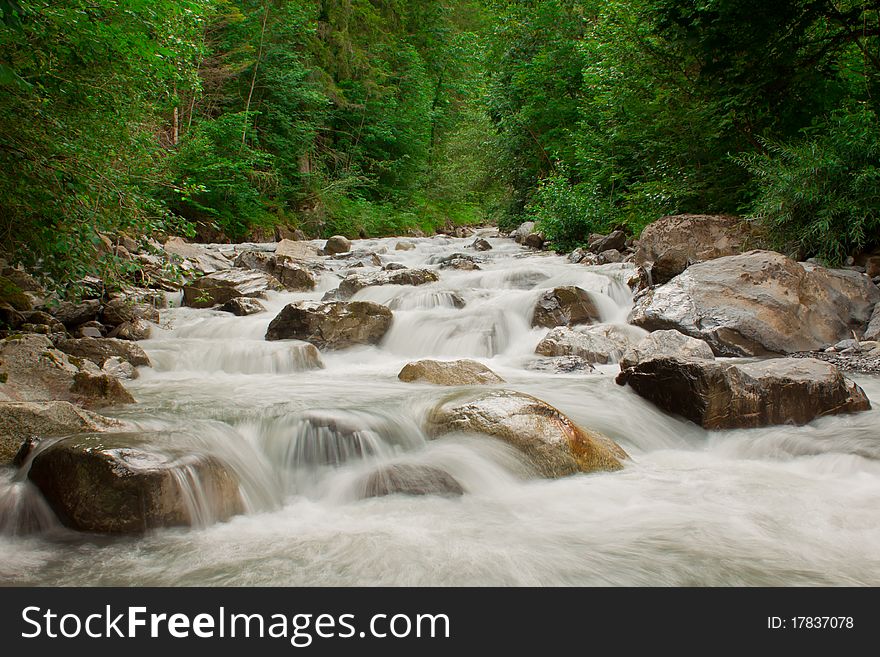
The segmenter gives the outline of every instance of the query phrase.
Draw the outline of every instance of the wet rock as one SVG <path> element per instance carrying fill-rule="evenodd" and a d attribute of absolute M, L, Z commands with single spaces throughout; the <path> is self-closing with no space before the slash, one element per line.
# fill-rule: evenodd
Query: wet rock
<path fill-rule="evenodd" d="M 418 464 L 394 464 L 382 468 L 368 475 L 362 483 L 362 497 L 366 498 L 386 496 L 391 494 L 420 495 L 459 496 L 464 495 L 464 489 L 450 474 L 436 467 Z"/>
<path fill-rule="evenodd" d="M 206 520 L 221 521 L 241 512 L 243 508 L 237 477 L 217 458 L 153 443 L 148 434 L 118 434 L 89 434 L 63 439 L 38 452 L 31 465 L 28 477 L 38 488 L 64 524 L 76 530 L 112 534 L 138 534 L 157 528 L 200 524 Z M 188 502 L 193 497 L 186 483 L 199 486 L 198 497 L 203 507 L 196 515 Z"/>
<path fill-rule="evenodd" d="M 45 335 L 27 334 L 8 337 L 0 342 L 0 399 L 12 401 L 68 401 L 90 407 L 98 407 L 118 403 L 128 403 L 132 401 L 131 396 L 117 380 L 102 374 L 95 364 L 88 360 L 71 357 L 54 347 L 53 343 Z"/>
<path fill-rule="evenodd" d="M 483 364 L 472 360 L 464 359 L 452 361 L 422 360 L 407 364 L 398 375 L 399 380 L 406 382 L 423 382 L 447 386 L 479 385 L 505 382 L 504 380 Z"/>
<path fill-rule="evenodd" d="M 478 238 L 470 245 L 474 250 L 482 252 L 492 250 L 493 247 L 491 245 L 486 239 L 482 238 Z"/>
<path fill-rule="evenodd" d="M 396 271 L 408 269 L 407 266 L 400 263 L 391 262 L 383 266 L 383 270 L 388 271 Z"/>
<path fill-rule="evenodd" d="M 99 367 L 103 367 L 105 361 L 110 358 L 117 357 L 136 367 L 141 366 L 151 366 L 151 362 L 142 348 L 133 342 L 110 338 L 99 338 L 87 337 L 76 339 L 64 339 L 55 344 L 57 348 L 69 355 L 90 360 Z"/>
<path fill-rule="evenodd" d="M 726 256 L 738 254 L 743 250 L 749 234 L 749 228 L 740 218 L 722 215 L 693 215 L 685 214 L 663 217 L 646 227 L 639 238 L 639 245 L 635 259 L 636 264 L 645 268 L 654 284 L 665 283 L 682 272 L 691 264 Z"/>
<path fill-rule="evenodd" d="M 782 358 L 739 364 L 702 360 L 683 360 L 663 358 L 643 362 L 620 373 L 617 383 L 630 385 L 638 394 L 668 412 L 679 415 L 707 429 L 751 428 L 780 424 L 802 425 L 825 415 L 856 412 L 870 409 L 870 403 L 861 388 L 845 378 L 835 366 L 815 359 L 796 359 Z"/>
<path fill-rule="evenodd" d="M 534 359 L 526 365 L 526 369 L 536 371 L 566 373 L 583 372 L 590 372 L 596 370 L 588 360 L 578 356 L 559 356 Z"/>
<path fill-rule="evenodd" d="M 572 286 L 562 286 L 542 293 L 537 302 L 531 320 L 532 326 L 551 328 L 581 324 L 592 324 L 600 319 L 599 312 L 588 292 L 578 287 Z"/>
<path fill-rule="evenodd" d="M 611 250 L 618 251 L 622 251 L 626 245 L 626 236 L 624 232 L 620 230 L 616 230 L 605 236 L 601 235 L 596 236 L 588 242 L 588 249 L 595 254 L 600 254 L 603 252 Z"/>
<path fill-rule="evenodd" d="M 276 279 L 262 272 L 242 269 L 230 269 L 201 277 L 189 285 L 184 286 L 184 301 L 187 306 L 198 308 L 206 308 L 225 303 L 230 300 L 237 297 L 264 297 L 266 292 L 270 290 L 276 290 L 281 287 Z"/>
<path fill-rule="evenodd" d="M 455 432 L 484 434 L 502 440 L 519 450 L 543 477 L 556 478 L 580 472 L 608 471 L 622 469 L 622 460 L 628 458 L 622 448 L 605 436 L 579 427 L 557 409 L 539 399 L 523 393 L 504 390 L 477 393 L 458 394 L 448 398 L 430 412 L 426 428 L 429 435 L 435 437 Z"/>
<path fill-rule="evenodd" d="M 370 286 L 393 285 L 407 285 L 418 286 L 440 280 L 435 272 L 424 269 L 407 269 L 363 273 L 359 272 L 348 274 L 340 284 L 337 293 L 340 299 L 348 299 L 360 290 Z"/>
<path fill-rule="evenodd" d="M 296 260 L 288 256 L 281 256 L 270 253 L 257 251 L 245 251 L 238 256 L 235 261 L 236 267 L 241 267 L 261 271 L 275 278 L 286 289 L 290 291 L 309 291 L 314 289 L 316 282 L 314 276 L 305 263 Z"/>
<path fill-rule="evenodd" d="M 166 253 L 190 264 L 192 269 L 202 274 L 211 274 L 232 267 L 232 262 L 227 258 L 218 252 L 210 250 L 203 246 L 189 243 L 178 237 L 172 237 L 164 244 L 163 248 Z"/>
<path fill-rule="evenodd" d="M 417 247 L 414 243 L 407 241 L 398 241 L 395 246 L 395 250 L 400 251 L 407 251 L 415 249 Z"/>
<path fill-rule="evenodd" d="M 218 310 L 230 313 L 237 316 L 246 316 L 266 311 L 266 308 L 256 299 L 245 297 L 237 297 L 223 304 Z"/>
<path fill-rule="evenodd" d="M 632 367 L 644 361 L 661 358 L 697 359 L 714 360 L 715 356 L 708 344 L 701 340 L 683 334 L 674 330 L 661 330 L 650 333 L 639 342 L 628 349 L 620 361 L 621 370 Z"/>
<path fill-rule="evenodd" d="M 86 371 L 81 371 L 74 375 L 74 383 L 70 389 L 72 393 L 84 399 L 83 405 L 89 408 L 99 408 L 134 403 L 135 399 L 115 376 L 105 373 L 96 374 Z"/>
<path fill-rule="evenodd" d="M 64 401 L 49 401 L 45 402 L 0 402 L 0 461 L 0 466 L 12 465 L 24 442 L 32 438 L 39 439 L 64 436 L 78 433 L 106 431 L 119 431 L 127 427 L 124 423 L 101 416 Z"/>
<path fill-rule="evenodd" d="M 91 299 L 78 302 L 72 302 L 66 301 L 62 302 L 53 310 L 53 314 L 57 321 L 61 322 L 68 328 L 73 328 L 86 322 L 97 320 L 101 313 L 102 305 L 100 301 L 96 299 Z"/>
<path fill-rule="evenodd" d="M 348 252 L 351 250 L 351 242 L 343 236 L 337 235 L 328 239 L 323 249 L 325 254 L 332 255 Z"/>
<path fill-rule="evenodd" d="M 297 339 L 309 342 L 321 349 L 340 349 L 358 345 L 376 344 L 380 341 L 391 326 L 392 312 L 384 306 L 369 302 L 348 302 L 334 301 L 325 303 L 313 302 L 301 302 L 287 305 L 269 325 L 266 335 L 267 340 Z"/>
<path fill-rule="evenodd" d="M 577 356 L 591 363 L 602 364 L 617 362 L 632 344 L 634 340 L 633 333 L 622 327 L 615 325 L 596 325 L 576 330 L 564 327 L 557 328 L 549 332 L 536 347 L 535 353 L 544 356 Z"/>
<path fill-rule="evenodd" d="M 582 247 L 578 247 L 569 254 L 568 259 L 572 264 L 578 264 L 585 260 L 589 252 Z"/>
<path fill-rule="evenodd" d="M 693 265 L 665 285 L 647 290 L 637 296 L 629 322 L 648 330 L 673 329 L 708 342 L 718 356 L 754 356 L 818 350 L 851 336 L 851 332 L 864 327 L 871 305 L 880 299 L 880 291 L 865 276 L 851 272 L 841 275 L 813 266 L 808 269 L 778 253 L 766 251 L 752 251 L 741 255 L 724 257 Z"/>

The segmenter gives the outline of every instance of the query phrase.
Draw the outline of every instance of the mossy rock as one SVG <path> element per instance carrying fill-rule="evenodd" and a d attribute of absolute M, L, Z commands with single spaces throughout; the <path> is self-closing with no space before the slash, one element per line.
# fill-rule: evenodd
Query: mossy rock
<path fill-rule="evenodd" d="M 22 311 L 27 311 L 32 309 L 32 305 L 30 299 L 21 289 L 21 288 L 5 276 L 0 276 L 0 303 L 5 302 L 12 306 L 15 310 Z"/>

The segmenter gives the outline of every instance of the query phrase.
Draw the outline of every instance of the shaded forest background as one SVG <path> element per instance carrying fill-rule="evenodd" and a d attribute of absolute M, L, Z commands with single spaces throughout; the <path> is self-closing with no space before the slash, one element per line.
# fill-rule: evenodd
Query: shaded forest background
<path fill-rule="evenodd" d="M 63 282 L 128 266 L 98 255 L 103 234 L 179 234 L 204 240 L 266 239 L 280 226 L 314 236 L 375 236 L 434 230 L 450 223 L 494 222 L 504 229 L 535 219 L 554 247 L 564 250 L 585 242 L 590 234 L 621 227 L 634 234 L 661 215 L 683 212 L 747 215 L 786 253 L 838 263 L 854 251 L 880 247 L 880 0 L 419 0 L 0 0 L 0 226 L 4 256 Z"/>

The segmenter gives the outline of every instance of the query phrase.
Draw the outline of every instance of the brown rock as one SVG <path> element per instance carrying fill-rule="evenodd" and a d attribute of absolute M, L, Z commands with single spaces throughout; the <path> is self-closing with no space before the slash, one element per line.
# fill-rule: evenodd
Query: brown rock
<path fill-rule="evenodd" d="M 568 326 L 580 324 L 591 324 L 600 320 L 600 314 L 588 292 L 578 287 L 572 286 L 563 286 L 545 292 L 539 297 L 532 316 L 532 326 L 540 326 L 548 328 L 554 328 L 558 326 Z"/>
<path fill-rule="evenodd" d="M 362 497 L 367 498 L 384 496 L 392 494 L 423 495 L 460 496 L 464 494 L 464 489 L 453 477 L 443 470 L 432 466 L 417 464 L 394 464 L 377 470 L 369 475 L 362 483 L 363 488 Z"/>
<path fill-rule="evenodd" d="M 680 415 L 707 429 L 751 428 L 779 424 L 801 425 L 826 415 L 857 412 L 870 409 L 870 403 L 860 387 L 846 379 L 835 366 L 815 359 L 798 359 L 782 358 L 750 363 L 737 364 L 700 360 L 683 360 L 663 358 L 643 362 L 622 372 L 618 378 L 618 383 L 630 385 L 638 394 L 668 412 Z"/>
<path fill-rule="evenodd" d="M 287 305 L 269 325 L 266 335 L 267 340 L 297 339 L 310 342 L 320 349 L 340 349 L 356 345 L 375 344 L 379 342 L 391 326 L 392 312 L 384 306 L 369 302 L 347 302 L 333 301 L 324 303 L 314 302 L 301 302 Z"/>
<path fill-rule="evenodd" d="M 397 377 L 403 382 L 425 382 L 438 385 L 451 386 L 478 385 L 504 382 L 504 380 L 487 367 L 479 362 L 465 359 L 452 361 L 422 360 L 406 364 Z"/>

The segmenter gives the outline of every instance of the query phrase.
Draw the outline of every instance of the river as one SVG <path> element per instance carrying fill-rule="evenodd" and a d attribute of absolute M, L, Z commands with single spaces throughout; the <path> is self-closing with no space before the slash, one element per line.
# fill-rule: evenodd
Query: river
<path fill-rule="evenodd" d="M 337 272 L 323 273 L 314 293 L 271 293 L 265 313 L 242 318 L 215 311 L 176 308 L 163 312 L 163 324 L 143 346 L 155 365 L 127 386 L 139 402 L 109 413 L 146 430 L 172 431 L 170 438 L 225 459 L 239 475 L 248 512 L 221 524 L 200 516 L 200 527 L 160 530 L 139 538 L 84 535 L 52 525 L 39 534 L 0 537 L 0 580 L 19 585 L 526 585 L 551 586 L 880 585 L 880 411 L 821 419 L 806 426 L 710 432 L 664 413 L 614 381 L 617 365 L 599 366 L 594 373 L 533 370 L 534 347 L 546 331 L 528 326 L 532 309 L 541 291 L 560 285 L 577 285 L 592 293 L 607 323 L 624 323 L 631 303 L 626 265 L 591 267 L 570 264 L 564 257 L 529 251 L 505 238 L 489 238 L 494 250 L 479 254 L 482 271 L 441 270 L 439 282 L 420 287 L 368 287 L 354 297 L 390 305 L 394 311 L 393 327 L 379 346 L 322 353 L 323 369 L 311 369 L 298 344 L 263 340 L 268 323 L 287 302 L 319 298 L 339 284 Z M 397 374 L 406 363 L 421 357 L 475 358 L 507 380 L 501 387 L 529 393 L 556 406 L 578 423 L 614 438 L 633 457 L 622 471 L 547 480 L 533 478 L 512 450 L 487 437 L 455 436 L 429 441 L 420 428 L 426 414 L 450 389 L 398 381 Z M 381 462 L 431 463 L 451 473 L 467 491 L 461 498 L 403 495 L 360 500 L 359 482 Z M 354 248 L 384 252 L 381 260 L 435 269 L 440 256 L 465 251 L 472 239 L 436 238 L 412 239 L 415 250 L 395 251 L 396 239 L 355 241 Z M 880 379 L 856 377 L 876 406 L 880 399 Z M 193 496 L 198 507 L 198 482 L 183 482 Z"/>

